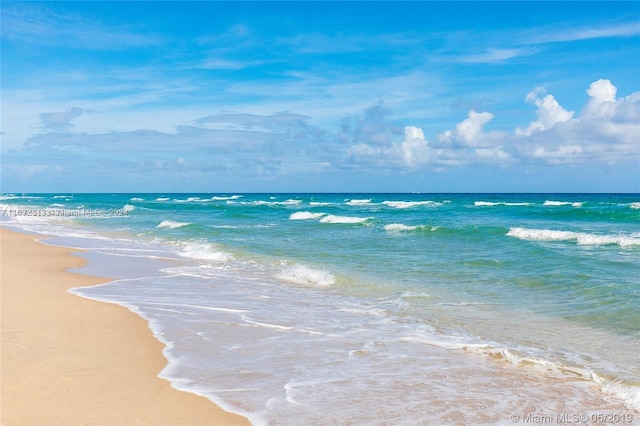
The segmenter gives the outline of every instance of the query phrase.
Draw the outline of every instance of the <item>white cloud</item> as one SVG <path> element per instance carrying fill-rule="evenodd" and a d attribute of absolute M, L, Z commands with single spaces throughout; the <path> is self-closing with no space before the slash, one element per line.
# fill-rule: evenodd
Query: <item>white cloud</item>
<path fill-rule="evenodd" d="M 565 110 L 557 101 L 554 96 L 549 94 L 542 98 L 538 97 L 545 93 L 544 88 L 537 87 L 525 97 L 525 101 L 534 103 L 538 108 L 537 112 L 538 120 L 531 123 L 526 129 L 516 128 L 516 134 L 528 136 L 535 132 L 550 129 L 557 123 L 564 122 L 572 119 L 574 112 Z"/>
<path fill-rule="evenodd" d="M 352 164 L 388 168 L 413 169 L 428 162 L 430 158 L 430 149 L 427 141 L 424 136 L 422 129 L 414 126 L 406 126 L 404 130 L 404 137 L 402 142 L 396 142 L 390 134 L 383 133 L 379 134 L 364 134 L 364 138 L 359 135 L 355 137 L 359 140 L 366 140 L 366 142 L 357 143 L 349 147 L 347 151 L 348 161 Z M 375 127 L 379 129 L 383 129 L 388 126 L 383 122 L 379 122 Z M 366 132 L 367 128 L 362 129 Z"/>
<path fill-rule="evenodd" d="M 587 90 L 587 93 L 591 98 L 587 104 L 584 112 L 582 113 L 583 117 L 601 118 L 609 118 L 614 116 L 616 111 L 616 97 L 617 89 L 609 80 L 601 79 L 592 83 Z"/>
<path fill-rule="evenodd" d="M 466 55 L 461 56 L 457 58 L 457 61 L 463 63 L 500 63 L 516 57 L 528 55 L 534 52 L 532 49 L 515 48 L 507 49 L 501 49 L 491 48 L 484 52 Z"/>
<path fill-rule="evenodd" d="M 481 144 L 481 140 L 483 139 L 483 126 L 494 118 L 494 114 L 487 112 L 483 112 L 479 113 L 474 110 L 470 110 L 468 114 L 468 118 L 461 122 L 456 126 L 455 137 L 456 140 L 472 146 Z"/>
<path fill-rule="evenodd" d="M 537 119 L 524 128 L 516 127 L 513 133 L 499 132 L 484 132 L 484 126 L 495 117 L 489 112 L 478 113 L 474 110 L 469 111 L 467 118 L 456 125 L 454 130 L 446 130 L 438 135 L 439 145 L 431 146 L 431 164 L 450 165 L 486 162 L 507 165 L 517 162 L 522 163 L 561 165 L 612 164 L 633 161 L 640 162 L 640 91 L 621 99 L 616 99 L 617 89 L 609 80 L 601 79 L 592 83 L 586 91 L 590 97 L 579 117 L 575 117 L 575 113 L 562 107 L 552 94 L 547 94 L 543 87 L 535 87 L 524 100 L 537 106 Z"/>
<path fill-rule="evenodd" d="M 541 43 L 566 42 L 601 38 L 624 37 L 630 37 L 640 34 L 640 25 L 636 22 L 616 24 L 603 25 L 598 28 L 591 26 L 587 28 L 575 28 L 546 31 L 542 31 L 538 28 L 534 37 L 527 41 L 529 43 Z"/>
<path fill-rule="evenodd" d="M 640 91 L 622 99 L 616 99 L 617 89 L 609 80 L 601 79 L 592 83 L 586 91 L 590 98 L 586 103 L 579 117 L 573 118 L 574 114 L 561 107 L 551 94 L 539 99 L 540 89 L 535 95 L 529 94 L 526 99 L 533 100 L 538 107 L 538 120 L 525 129 L 516 129 L 517 143 L 522 160 L 529 161 L 541 160 L 549 164 L 560 164 L 613 163 L 640 160 Z"/>
<path fill-rule="evenodd" d="M 413 167 L 417 165 L 425 163 L 428 161 L 429 151 L 428 143 L 424 136 L 423 132 L 420 128 L 412 126 L 407 126 L 405 129 L 405 136 L 401 145 L 404 158 L 404 160 L 409 167 Z"/>

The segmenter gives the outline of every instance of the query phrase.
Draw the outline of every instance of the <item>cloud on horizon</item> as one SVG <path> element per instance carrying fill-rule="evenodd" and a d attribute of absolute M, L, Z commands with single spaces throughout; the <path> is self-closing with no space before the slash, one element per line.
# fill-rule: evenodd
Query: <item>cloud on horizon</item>
<path fill-rule="evenodd" d="M 545 167 L 561 165 L 580 166 L 640 164 L 640 92 L 617 98 L 617 89 L 609 80 L 601 79 L 591 83 L 586 92 L 589 97 L 579 114 L 566 109 L 542 87 L 535 87 L 524 97 L 524 102 L 536 107 L 536 118 L 527 125 L 508 131 L 491 129 L 491 124 L 497 117 L 491 112 L 471 109 L 466 117 L 449 130 L 441 131 L 429 140 L 421 127 L 392 120 L 391 111 L 378 103 L 366 109 L 361 115 L 346 117 L 332 130 L 311 125 L 309 116 L 287 112 L 269 114 L 229 113 L 206 115 L 193 120 L 192 124 L 175 126 L 174 132 L 152 130 L 118 131 L 94 134 L 76 131 L 71 121 L 88 112 L 75 106 L 66 111 L 39 114 L 42 122 L 41 132 L 28 138 L 20 149 L 4 152 L 3 173 L 15 179 L 65 181 L 91 176 L 120 181 L 124 185 L 135 176 L 141 182 L 225 181 L 229 184 L 240 181 L 262 180 L 311 182 L 342 173 L 371 173 L 376 170 L 409 176 L 416 173 L 450 172 L 468 165 L 506 168 L 522 165 Z"/>
<path fill-rule="evenodd" d="M 347 156 L 350 164 L 366 167 L 412 169 L 419 165 L 438 169 L 469 164 L 485 163 L 506 166 L 514 164 L 583 165 L 590 163 L 600 163 L 611 164 L 632 161 L 640 162 L 640 91 L 620 99 L 616 98 L 617 89 L 609 80 L 601 79 L 592 83 L 586 91 L 590 98 L 579 116 L 574 118 L 575 112 L 564 109 L 555 98 L 542 87 L 536 87 L 525 97 L 525 101 L 536 106 L 537 119 L 524 128 L 516 127 L 512 132 L 483 130 L 495 117 L 491 112 L 470 110 L 467 117 L 456 125 L 454 129 L 439 133 L 434 143 L 428 143 L 420 127 L 406 126 L 404 140 L 384 130 L 390 127 L 382 115 L 376 117 L 377 122 L 359 130 L 348 150 Z"/>

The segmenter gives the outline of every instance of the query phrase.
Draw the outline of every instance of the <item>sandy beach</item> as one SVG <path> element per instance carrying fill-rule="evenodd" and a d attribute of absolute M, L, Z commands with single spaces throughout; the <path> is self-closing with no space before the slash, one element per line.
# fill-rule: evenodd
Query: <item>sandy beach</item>
<path fill-rule="evenodd" d="M 204 397 L 176 390 L 157 375 L 167 363 L 162 353 L 163 344 L 155 339 L 144 320 L 121 306 L 84 299 L 66 292 L 69 288 L 99 284 L 105 279 L 64 272 L 69 268 L 79 268 L 85 261 L 69 254 L 70 250 L 38 243 L 33 236 L 0 229 L 1 265 L 1 397 L 0 423 L 4 426 L 27 425 L 230 425 L 250 424 L 245 418 L 224 411 Z"/>

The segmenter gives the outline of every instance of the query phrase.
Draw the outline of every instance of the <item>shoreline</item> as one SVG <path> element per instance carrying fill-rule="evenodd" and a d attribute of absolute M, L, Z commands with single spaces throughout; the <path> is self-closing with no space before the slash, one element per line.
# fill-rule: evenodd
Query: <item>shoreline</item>
<path fill-rule="evenodd" d="M 110 279 L 68 272 L 68 268 L 81 268 L 86 262 L 81 258 L 69 254 L 78 250 L 42 244 L 36 240 L 47 236 L 32 235 L 0 227 L 1 321 L 1 353 L 0 423 L 5 426 L 22 425 L 250 425 L 245 417 L 227 412 L 205 397 L 173 388 L 169 382 L 157 376 L 167 363 L 162 352 L 164 345 L 154 337 L 145 320 L 122 306 L 86 299 L 67 292 L 70 288 L 103 284 Z"/>

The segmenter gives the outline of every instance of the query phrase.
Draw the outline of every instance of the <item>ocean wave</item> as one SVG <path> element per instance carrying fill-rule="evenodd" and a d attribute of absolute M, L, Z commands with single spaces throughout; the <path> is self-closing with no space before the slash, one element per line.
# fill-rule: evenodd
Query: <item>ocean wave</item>
<path fill-rule="evenodd" d="M 203 199 L 200 197 L 189 197 L 186 199 L 174 199 L 173 201 L 177 202 L 178 203 L 186 203 L 199 202 L 201 203 L 210 201 L 210 199 Z M 158 199 L 158 201 L 165 201 L 165 199 Z"/>
<path fill-rule="evenodd" d="M 181 222 L 169 220 L 165 220 L 156 226 L 158 228 L 165 228 L 174 229 L 189 225 L 192 223 L 190 222 Z"/>
<path fill-rule="evenodd" d="M 125 204 L 122 208 L 121 210 L 127 212 L 129 212 L 135 210 L 135 207 L 131 205 L 127 204 Z"/>
<path fill-rule="evenodd" d="M 220 262 L 224 262 L 233 258 L 230 254 L 218 249 L 214 244 L 202 242 L 188 242 L 182 244 L 182 249 L 178 254 L 181 256 L 201 260 L 206 260 Z"/>
<path fill-rule="evenodd" d="M 242 202 L 240 204 L 244 205 L 263 206 L 271 206 L 286 205 L 284 206 L 293 205 L 297 205 L 303 202 L 301 201 L 303 200 L 290 199 L 283 201 L 272 201 L 258 200 Z"/>
<path fill-rule="evenodd" d="M 370 199 L 353 199 L 346 201 L 345 205 L 346 204 L 349 205 L 363 205 L 370 204 L 372 200 Z"/>
<path fill-rule="evenodd" d="M 593 371 L 591 373 L 591 380 L 597 384 L 604 393 L 615 396 L 617 398 L 623 401 L 634 409 L 640 411 L 640 383 L 630 383 L 625 381 L 599 374 Z"/>
<path fill-rule="evenodd" d="M 437 207 L 442 206 L 444 203 L 433 201 L 385 201 L 381 204 L 400 209 L 406 209 L 420 206 Z"/>
<path fill-rule="evenodd" d="M 389 232 L 415 231 L 420 230 L 420 231 L 425 230 L 431 230 L 435 229 L 426 225 L 414 225 L 414 226 L 397 223 L 390 224 L 384 225 L 384 229 Z"/>
<path fill-rule="evenodd" d="M 640 209 L 640 202 L 634 202 L 630 204 L 630 208 L 635 209 Z"/>
<path fill-rule="evenodd" d="M 137 197 L 134 197 L 130 198 L 130 201 L 134 202 L 139 201 L 146 201 L 142 198 Z"/>
<path fill-rule="evenodd" d="M 483 207 L 500 206 L 498 205 L 505 206 L 529 206 L 533 204 L 529 202 L 497 202 L 479 201 L 475 201 L 473 206 Z"/>
<path fill-rule="evenodd" d="M 561 201 L 552 201 L 548 200 L 543 203 L 543 206 L 563 206 L 570 205 L 577 208 L 582 206 L 585 203 L 581 202 L 577 202 Z"/>
<path fill-rule="evenodd" d="M 159 197 L 155 199 L 157 200 L 155 201 L 167 201 L 171 199 L 167 197 Z"/>
<path fill-rule="evenodd" d="M 373 218 L 370 217 L 354 217 L 344 216 L 330 215 L 326 215 L 320 219 L 320 223 L 341 224 L 354 224 L 363 223 Z"/>
<path fill-rule="evenodd" d="M 44 197 L 36 196 L 32 196 L 22 195 L 20 196 L 12 194 L 7 194 L 0 196 L 0 200 L 20 199 L 40 199 Z"/>
<path fill-rule="evenodd" d="M 640 387 L 637 382 L 629 382 L 619 378 L 612 378 L 594 371 L 582 365 L 563 362 L 547 358 L 544 354 L 535 355 L 536 351 L 531 348 L 523 350 L 505 347 L 493 342 L 481 342 L 455 336 L 425 337 L 407 336 L 399 338 L 402 341 L 420 343 L 487 357 L 509 363 L 518 366 L 531 369 L 542 375 L 556 377 L 568 377 L 572 380 L 579 379 L 596 384 L 603 393 L 615 396 L 625 404 L 636 410 L 640 410 Z"/>
<path fill-rule="evenodd" d="M 330 272 L 326 270 L 313 269 L 313 268 L 300 264 L 296 264 L 289 267 L 287 267 L 280 272 L 275 277 L 281 280 L 297 284 L 325 287 L 335 284 L 336 280 L 335 276 Z"/>
<path fill-rule="evenodd" d="M 240 198 L 244 196 L 241 195 L 234 195 L 230 196 L 213 196 L 211 199 L 211 200 L 216 201 L 226 201 L 235 200 Z"/>
<path fill-rule="evenodd" d="M 302 212 L 296 212 L 290 215 L 289 219 L 292 220 L 304 220 L 319 219 L 322 217 L 326 215 L 326 213 L 319 213 L 304 211 L 300 211 Z"/>
<path fill-rule="evenodd" d="M 536 241 L 574 241 L 581 245 L 618 245 L 622 247 L 626 247 L 640 245 L 640 238 L 634 234 L 633 236 L 615 235 L 600 235 L 581 232 L 541 229 L 516 228 L 509 229 L 511 230 L 505 235 L 525 240 Z"/>

